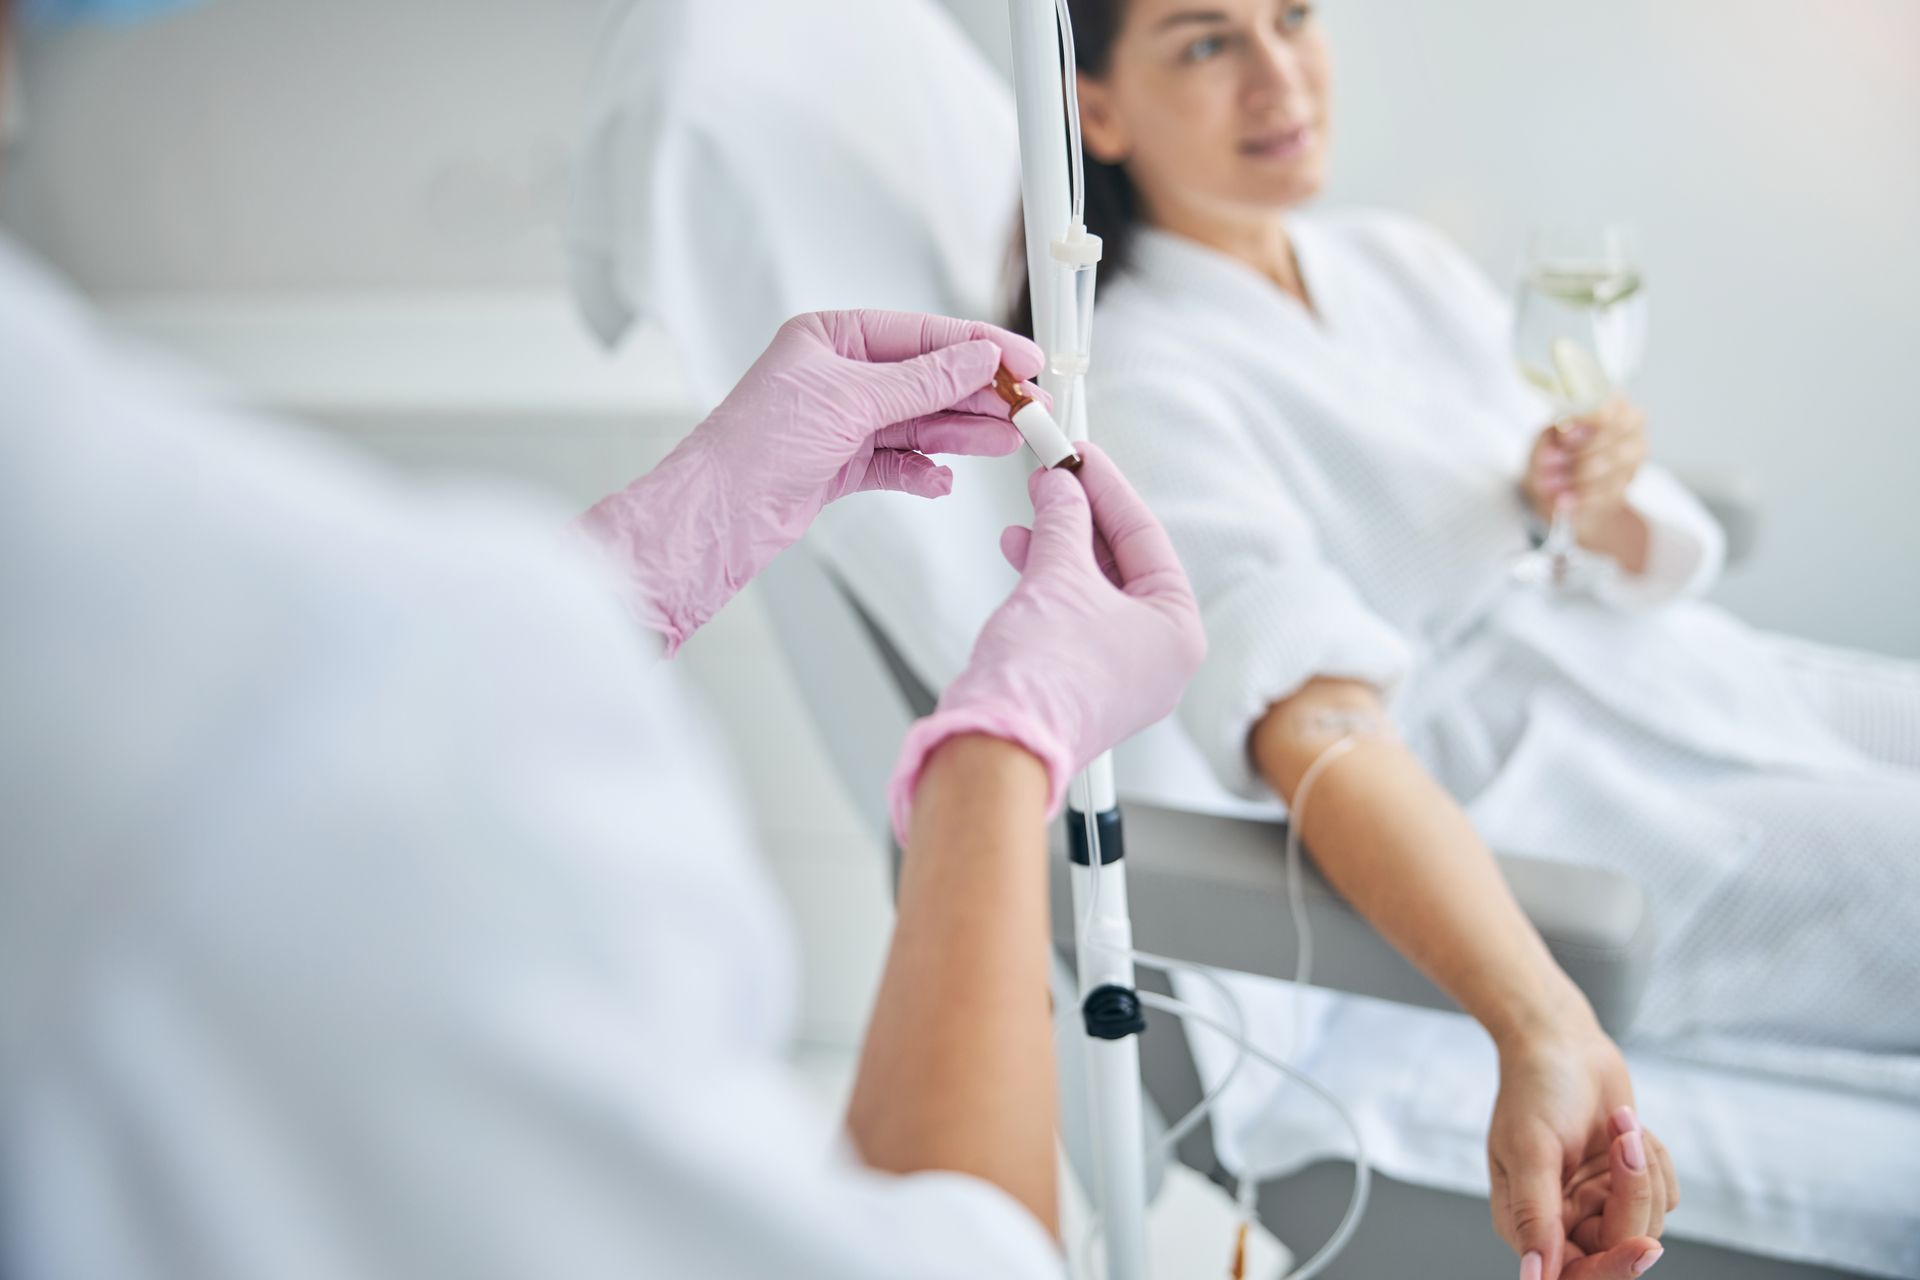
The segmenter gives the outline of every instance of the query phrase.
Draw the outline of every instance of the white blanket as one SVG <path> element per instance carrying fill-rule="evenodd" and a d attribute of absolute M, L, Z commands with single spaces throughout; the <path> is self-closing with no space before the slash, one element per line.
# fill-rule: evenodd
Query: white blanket
<path fill-rule="evenodd" d="M 1834 1072 L 1860 1079 L 1877 1070 L 1892 1093 L 1860 1091 L 1821 1081 L 1677 1060 L 1654 1051 L 1628 1049 L 1638 1104 L 1647 1124 L 1666 1142 L 1683 1179 L 1681 1208 L 1667 1220 L 1669 1235 L 1907 1280 L 1920 1274 L 1920 1059 L 1835 1052 Z M 1376 1168 L 1403 1181 L 1473 1195 L 1488 1194 L 1484 1133 L 1494 1097 L 1498 1068 L 1490 1041 L 1473 1021 L 1458 1016 L 1307 989 L 1307 1037 L 1297 1064 L 1334 1090 L 1355 1114 Z M 1227 1167 L 1288 1172 L 1316 1161 L 1350 1154 L 1350 1141 L 1336 1120 L 1302 1091 L 1278 1089 L 1269 1073 L 1251 1063 L 1227 1093 L 1224 1112 L 1250 1118 L 1237 1129 L 1216 1129 L 1216 1144 Z M 1229 976 L 1268 1049 L 1281 1053 L 1292 1012 L 1289 983 Z M 1205 1081 L 1218 1081 L 1233 1052 L 1220 1038 L 1203 1031 L 1190 1035 Z M 1182 997 L 1216 1010 L 1204 985 L 1180 983 Z M 1738 1063 L 1741 1046 L 1727 1045 L 1731 1060 Z"/>

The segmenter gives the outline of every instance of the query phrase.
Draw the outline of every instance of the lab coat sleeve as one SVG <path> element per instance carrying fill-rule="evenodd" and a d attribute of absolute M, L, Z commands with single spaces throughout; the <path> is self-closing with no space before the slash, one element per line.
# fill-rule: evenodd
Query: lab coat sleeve
<path fill-rule="evenodd" d="M 156 558 L 195 569 L 175 590 L 216 626 L 244 616 L 270 670 L 235 697 L 234 658 L 189 699 L 196 720 L 167 719 L 165 805 L 119 816 L 137 831 L 139 852 L 58 958 L 71 961 L 30 1061 L 9 1063 L 7 1172 L 34 1171 L 9 1199 L 8 1256 L 28 1274 L 172 1276 L 786 1277 L 797 1280 L 1060 1276 L 1059 1255 L 1032 1217 L 996 1188 L 956 1173 L 887 1177 L 836 1154 L 785 1068 L 796 969 L 784 922 L 698 719 L 681 705 L 670 666 L 640 669 L 629 625 L 599 580 L 556 551 L 547 528 L 439 513 L 431 537 L 369 535 L 326 506 L 309 535 L 232 537 L 263 570 L 226 608 L 211 547 L 164 546 Z M 231 652 L 214 633 L 164 650 Z M 128 696 L 123 739 L 147 725 Z"/>
<path fill-rule="evenodd" d="M 1278 471 L 1253 444 L 1247 413 L 1216 386 L 1172 359 L 1131 353 L 1120 363 L 1137 375 L 1107 381 L 1090 407 L 1099 437 L 1166 526 L 1196 591 L 1210 650 L 1180 705 L 1180 719 L 1222 783 L 1241 796 L 1260 799 L 1269 793 L 1248 757 L 1248 735 L 1269 708 L 1318 676 L 1366 681 L 1389 698 L 1410 672 L 1411 651 L 1398 631 L 1368 606 L 1350 581 L 1324 558 L 1315 531 Z"/>

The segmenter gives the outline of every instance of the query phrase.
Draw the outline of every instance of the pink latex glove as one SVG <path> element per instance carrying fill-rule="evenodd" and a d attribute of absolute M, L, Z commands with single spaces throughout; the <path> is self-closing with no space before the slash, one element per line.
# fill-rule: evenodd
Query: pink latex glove
<path fill-rule="evenodd" d="M 908 313 L 848 310 L 802 315 L 784 324 L 767 350 L 720 405 L 654 471 L 590 509 L 577 524 L 585 534 L 612 550 L 628 572 L 631 601 L 642 621 L 664 637 L 669 656 L 782 550 L 796 542 L 827 503 L 859 490 L 889 489 L 931 498 L 950 493 L 953 473 L 926 454 L 1006 456 L 1023 443 L 990 383 L 1001 364 L 1023 380 L 1039 375 L 1044 359 L 1032 342 L 991 325 Z"/>
<path fill-rule="evenodd" d="M 922 767 L 935 748 L 953 735 L 980 732 L 1019 743 L 1046 764 L 1051 782 L 1049 817 L 1058 812 L 1070 779 L 1096 756 L 1169 714 L 1206 653 L 1204 635 L 1192 589 L 1163 528 L 1105 453 L 1084 443 L 1076 446 L 1084 460 L 1077 476 L 1063 469 L 1037 471 L 1028 482 L 1035 512 L 1032 531 L 1015 525 L 1002 535 L 1002 554 L 1023 574 L 1016 588 L 982 628 L 965 671 L 945 690 L 934 712 L 909 730 L 891 783 L 889 801 L 896 837 L 904 846 L 912 801 Z"/>

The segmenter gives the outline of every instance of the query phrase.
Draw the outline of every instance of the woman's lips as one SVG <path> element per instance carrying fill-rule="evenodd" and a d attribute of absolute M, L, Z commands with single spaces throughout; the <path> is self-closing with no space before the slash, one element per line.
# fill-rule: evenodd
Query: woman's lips
<path fill-rule="evenodd" d="M 1243 155 L 1262 160 L 1284 160 L 1293 158 L 1305 152 L 1312 144 L 1314 131 L 1311 125 L 1303 125 L 1288 129 L 1275 131 L 1244 140 L 1239 147 Z"/>

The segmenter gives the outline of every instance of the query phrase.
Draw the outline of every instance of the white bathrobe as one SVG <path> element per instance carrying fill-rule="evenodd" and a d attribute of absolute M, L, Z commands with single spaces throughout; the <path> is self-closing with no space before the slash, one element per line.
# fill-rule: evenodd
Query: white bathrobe
<path fill-rule="evenodd" d="M 1105 283 L 1089 404 L 1096 433 L 1165 520 L 1197 589 L 1212 647 L 1180 717 L 1222 781 L 1248 796 L 1261 792 L 1244 745 L 1262 710 L 1317 675 L 1362 678 L 1387 690 L 1401 733 L 1498 850 L 1621 869 L 1648 889 L 1663 940 L 1637 1029 L 1646 1039 L 1709 1046 L 1730 1035 L 1789 1044 L 1920 1050 L 1920 668 L 1766 636 L 1698 599 L 1721 563 L 1721 535 L 1696 501 L 1659 467 L 1645 467 L 1628 495 L 1654 532 L 1650 566 L 1574 598 L 1511 585 L 1507 567 L 1531 537 L 1517 479 L 1549 408 L 1513 371 L 1508 303 L 1460 253 L 1418 224 L 1373 214 L 1298 218 L 1294 243 L 1315 313 L 1238 262 L 1175 236 L 1147 232 L 1130 269 Z"/>

